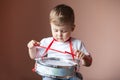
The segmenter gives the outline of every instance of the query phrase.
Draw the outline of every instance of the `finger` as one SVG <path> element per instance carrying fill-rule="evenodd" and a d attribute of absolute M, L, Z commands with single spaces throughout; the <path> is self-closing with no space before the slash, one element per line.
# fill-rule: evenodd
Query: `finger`
<path fill-rule="evenodd" d="M 80 58 L 82 54 L 79 50 L 78 57 L 79 58 Z"/>
<path fill-rule="evenodd" d="M 82 52 L 80 52 L 78 58 L 81 59 L 84 57 L 84 53 Z"/>
<path fill-rule="evenodd" d="M 83 56 L 82 54 L 81 59 L 83 59 L 85 55 L 83 52 Z"/>
<path fill-rule="evenodd" d="M 35 46 L 40 46 L 40 43 L 39 42 L 35 42 L 34 45 Z"/>
<path fill-rule="evenodd" d="M 27 45 L 28 48 L 31 48 L 35 46 L 33 45 L 37 42 L 35 40 L 31 40 Z"/>
<path fill-rule="evenodd" d="M 76 50 L 75 53 L 75 54 L 78 59 L 79 54 L 79 50 Z"/>

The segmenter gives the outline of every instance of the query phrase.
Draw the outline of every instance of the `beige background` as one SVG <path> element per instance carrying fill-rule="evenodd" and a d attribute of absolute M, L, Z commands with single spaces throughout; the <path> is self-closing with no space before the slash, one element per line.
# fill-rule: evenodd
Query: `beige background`
<path fill-rule="evenodd" d="M 76 21 L 76 28 L 74 32 L 73 31 L 73 36 L 80 39 L 85 43 L 86 47 L 88 50 L 92 55 L 93 59 L 93 63 L 91 67 L 81 67 L 81 71 L 84 77 L 84 80 L 119 80 L 120 78 L 120 1 L 118 0 L 0 0 L 0 80 L 40 80 L 41 77 L 31 71 L 34 65 L 34 61 L 29 58 L 26 45 L 31 39 L 40 40 L 44 37 L 46 37 L 51 36 L 50 27 L 48 19 L 50 10 L 56 5 L 62 3 L 70 5 L 74 10 L 75 11 Z"/>

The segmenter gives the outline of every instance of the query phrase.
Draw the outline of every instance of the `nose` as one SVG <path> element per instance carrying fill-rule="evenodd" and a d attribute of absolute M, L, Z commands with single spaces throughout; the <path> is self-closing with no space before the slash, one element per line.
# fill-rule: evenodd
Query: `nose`
<path fill-rule="evenodd" d="M 62 32 L 60 31 L 58 31 L 58 36 L 61 37 L 62 37 Z"/>

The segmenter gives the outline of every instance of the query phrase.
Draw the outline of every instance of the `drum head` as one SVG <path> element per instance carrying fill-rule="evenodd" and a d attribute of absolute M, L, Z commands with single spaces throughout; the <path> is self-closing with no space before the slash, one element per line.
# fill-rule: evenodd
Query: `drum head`
<path fill-rule="evenodd" d="M 43 59 L 37 60 L 37 61 L 39 64 L 51 67 L 57 67 L 57 68 L 61 67 L 59 68 L 64 67 L 64 68 L 67 67 L 65 68 L 71 67 L 75 66 L 74 67 L 78 64 L 71 60 L 65 60 L 58 58 L 45 58 Z"/>

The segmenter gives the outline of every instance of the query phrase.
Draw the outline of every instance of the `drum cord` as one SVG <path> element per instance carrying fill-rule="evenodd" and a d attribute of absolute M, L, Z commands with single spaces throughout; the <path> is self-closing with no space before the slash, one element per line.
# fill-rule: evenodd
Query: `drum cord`
<path fill-rule="evenodd" d="M 66 51 L 62 51 L 50 48 L 48 49 L 54 51 L 61 53 L 68 54 L 72 54 L 70 52 Z M 35 46 L 38 48 L 46 48 L 48 47 L 40 46 Z M 74 56 L 76 56 L 75 53 Z"/>

